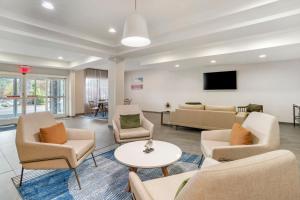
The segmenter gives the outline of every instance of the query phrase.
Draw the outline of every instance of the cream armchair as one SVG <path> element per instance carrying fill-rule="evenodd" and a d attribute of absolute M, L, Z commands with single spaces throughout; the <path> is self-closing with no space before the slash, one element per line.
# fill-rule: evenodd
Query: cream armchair
<path fill-rule="evenodd" d="M 130 172 L 129 179 L 132 193 L 135 200 L 224 200 L 293 200 L 300 199 L 300 185 L 298 164 L 294 154 L 286 150 L 279 150 L 239 160 L 209 166 L 198 170 L 142 182 L 135 172 Z M 181 183 L 189 178 L 187 183 L 175 199 L 175 195 Z"/>
<path fill-rule="evenodd" d="M 280 143 L 280 139 L 279 126 L 278 120 L 274 116 L 264 113 L 256 112 L 252 112 L 248 117 L 243 123 L 242 126 L 250 130 L 254 137 L 254 144 L 250 145 L 237 145 L 231 146 L 230 141 L 231 129 L 223 130 L 203 131 L 201 134 L 201 144 L 202 156 L 212 158 L 216 160 L 223 161 L 227 161 L 239 159 L 263 153 L 270 151 L 275 150 L 279 147 Z"/>
<path fill-rule="evenodd" d="M 63 169 L 68 168 L 74 171 L 80 190 L 81 188 L 79 178 L 76 169 L 86 158 L 90 153 L 92 156 L 96 167 L 97 165 L 93 153 L 95 146 L 95 135 L 93 131 L 78 129 L 73 129 L 67 128 L 68 139 L 65 144 L 57 144 L 43 143 L 39 141 L 39 134 L 40 128 L 49 127 L 57 123 L 56 121 L 51 113 L 47 112 L 41 112 L 39 113 L 34 113 L 20 116 L 17 124 L 16 143 L 17 150 L 20 162 L 22 166 L 20 185 L 21 187 L 22 183 L 24 169 Z"/>
<path fill-rule="evenodd" d="M 115 115 L 112 122 L 113 124 L 114 135 L 115 137 L 116 143 L 121 143 L 134 141 L 151 139 L 153 135 L 154 126 L 149 120 L 144 117 L 143 113 L 140 109 L 138 105 L 118 105 L 116 109 Z M 120 120 L 120 115 L 129 115 L 132 114 L 140 114 L 141 126 L 141 127 L 129 129 L 121 129 Z"/>

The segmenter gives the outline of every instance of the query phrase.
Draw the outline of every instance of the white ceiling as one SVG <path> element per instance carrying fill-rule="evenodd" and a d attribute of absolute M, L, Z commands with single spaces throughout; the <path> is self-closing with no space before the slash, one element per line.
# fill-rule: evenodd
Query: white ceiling
<path fill-rule="evenodd" d="M 147 20 L 152 41 L 150 46 L 143 48 L 128 48 L 120 45 L 120 41 L 124 20 L 134 10 L 134 0 L 90 0 L 86 1 L 64 0 L 48 0 L 55 5 L 55 10 L 47 10 L 41 6 L 42 0 L 0 0 L 0 62 L 19 64 L 32 59 L 37 66 L 71 68 L 79 69 L 85 66 L 92 66 L 96 67 L 102 63 L 107 64 L 110 57 L 119 56 L 127 59 L 128 70 L 165 65 L 171 66 L 175 63 L 180 63 L 184 66 L 197 63 L 205 65 L 211 59 L 218 59 L 218 64 L 235 64 L 239 62 L 239 58 L 243 57 L 242 62 L 247 63 L 266 62 L 257 58 L 260 53 L 284 52 L 278 57 L 268 56 L 268 61 L 291 59 L 296 59 L 300 58 L 299 46 L 300 42 L 300 0 L 294 0 L 170 0 L 137 0 L 137 9 Z M 108 33 L 108 27 L 114 27 L 117 31 L 116 35 Z M 64 56 L 64 61 L 58 60 L 58 56 Z M 248 56 L 250 51 L 254 58 Z M 295 55 L 295 50 L 299 52 Z"/>

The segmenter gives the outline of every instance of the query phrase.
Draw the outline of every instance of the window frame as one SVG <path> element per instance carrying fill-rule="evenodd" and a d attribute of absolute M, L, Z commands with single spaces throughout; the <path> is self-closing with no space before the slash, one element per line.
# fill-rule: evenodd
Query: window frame
<path fill-rule="evenodd" d="M 14 102 L 20 100 L 21 102 L 21 112 L 18 113 L 18 109 L 17 105 L 14 105 L 14 112 L 13 116 L 5 119 L 0 118 L 0 124 L 15 123 L 15 119 L 21 114 L 24 114 L 22 110 L 23 110 L 23 100 L 24 100 L 26 104 L 27 100 L 27 93 L 26 88 L 25 86 L 25 91 L 23 91 L 23 79 L 25 79 L 25 83 L 29 80 L 45 80 L 46 78 L 46 84 L 48 84 L 49 80 L 64 80 L 64 96 L 54 97 L 55 98 L 63 98 L 64 104 L 63 113 L 55 114 L 54 113 L 55 117 L 63 117 L 67 116 L 69 103 L 68 101 L 69 97 L 69 87 L 69 77 L 67 76 L 52 75 L 42 74 L 28 74 L 24 76 L 19 73 L 11 72 L 6 72 L 0 71 L 0 78 L 7 78 L 20 79 L 21 84 L 20 89 L 20 97 L 13 98 Z M 46 102 L 46 111 L 48 111 L 48 100 L 47 96 L 45 96 Z M 46 86 L 46 90 L 48 90 L 48 86 Z M 26 94 L 24 98 L 23 94 Z M 26 107 L 25 105 L 25 111 L 26 109 L 27 105 Z M 35 107 L 35 111 L 36 113 L 36 109 Z"/>

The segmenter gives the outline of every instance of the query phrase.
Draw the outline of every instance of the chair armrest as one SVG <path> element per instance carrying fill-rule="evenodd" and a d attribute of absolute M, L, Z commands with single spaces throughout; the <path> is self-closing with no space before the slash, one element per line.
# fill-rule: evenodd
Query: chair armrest
<path fill-rule="evenodd" d="M 201 132 L 201 140 L 208 140 L 223 141 L 227 142 L 230 141 L 231 129 L 226 129 L 222 130 L 218 130 L 204 131 Z"/>
<path fill-rule="evenodd" d="M 75 152 L 73 148 L 69 146 L 66 146 L 62 144 L 55 144 L 36 142 L 31 142 L 29 143 L 25 143 L 24 142 L 21 154 L 22 152 L 22 158 L 21 163 L 23 162 L 27 162 L 35 160 L 44 159 L 50 159 L 62 157 L 67 159 L 72 167 L 75 168 L 77 165 L 77 161 Z"/>
<path fill-rule="evenodd" d="M 150 138 L 152 138 L 154 128 L 154 124 L 147 119 L 148 118 L 142 117 L 142 127 L 150 131 Z"/>
<path fill-rule="evenodd" d="M 208 158 L 205 158 L 201 166 L 201 169 L 199 170 L 203 169 L 208 168 L 208 167 L 220 164 L 220 162 L 211 158 L 207 157 Z"/>
<path fill-rule="evenodd" d="M 255 144 L 253 145 L 235 145 L 231 146 L 217 147 L 212 150 L 212 158 L 216 160 L 223 161 L 228 161 L 240 159 L 248 157 L 255 155 L 261 154 L 275 149 L 271 149 L 263 145 L 259 144 Z"/>
<path fill-rule="evenodd" d="M 153 200 L 151 196 L 148 192 L 143 183 L 137 175 L 136 173 L 132 172 L 130 172 L 129 175 L 129 182 L 131 190 L 132 194 L 133 192 L 134 198 L 136 200 Z"/>
<path fill-rule="evenodd" d="M 120 131 L 114 119 L 112 121 L 114 136 L 117 143 L 121 143 L 120 138 Z"/>
<path fill-rule="evenodd" d="M 68 139 L 73 140 L 94 140 L 95 142 L 95 132 L 90 130 L 84 129 L 79 129 L 67 128 L 66 130 L 68 135 Z"/>

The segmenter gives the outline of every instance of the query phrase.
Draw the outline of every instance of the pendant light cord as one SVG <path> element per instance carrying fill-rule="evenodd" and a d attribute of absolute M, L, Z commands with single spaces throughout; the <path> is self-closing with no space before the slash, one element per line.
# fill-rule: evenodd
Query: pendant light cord
<path fill-rule="evenodd" d="M 135 0 L 135 12 L 137 8 L 137 1 Z"/>

